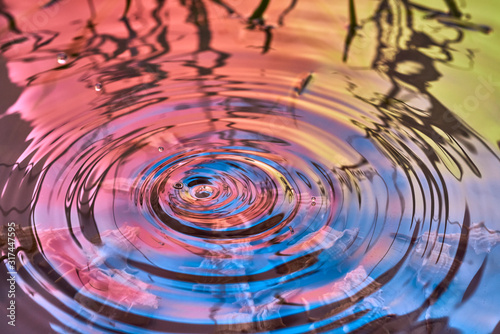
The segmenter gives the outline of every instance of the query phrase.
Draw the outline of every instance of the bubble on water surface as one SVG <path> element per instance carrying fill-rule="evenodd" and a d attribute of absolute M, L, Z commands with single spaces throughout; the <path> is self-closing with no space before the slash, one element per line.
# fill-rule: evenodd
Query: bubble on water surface
<path fill-rule="evenodd" d="M 201 187 L 197 187 L 195 191 L 194 190 L 195 197 L 200 199 L 210 197 L 213 193 L 213 189 L 209 186 L 199 186 Z"/>
<path fill-rule="evenodd" d="M 63 65 L 67 63 L 68 58 L 66 54 L 64 53 L 59 53 L 57 56 L 57 60 L 58 64 L 59 64 Z"/>

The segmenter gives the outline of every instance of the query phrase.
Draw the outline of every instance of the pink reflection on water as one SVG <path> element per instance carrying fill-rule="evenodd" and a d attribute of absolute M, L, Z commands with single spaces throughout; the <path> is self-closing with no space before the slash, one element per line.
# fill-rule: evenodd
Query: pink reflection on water
<path fill-rule="evenodd" d="M 112 246 L 121 256 L 131 249 L 139 237 L 139 228 L 126 227 L 120 231 L 104 231 L 101 236 L 105 243 L 111 240 L 111 245 L 86 247 L 83 254 L 72 241 L 66 229 L 52 229 L 38 232 L 40 242 L 43 247 L 43 253 L 54 269 L 61 275 L 61 279 L 65 280 L 81 293 L 91 297 L 96 297 L 124 308 L 128 309 L 136 307 L 158 308 L 158 298 L 147 291 L 152 287 L 120 269 L 105 268 L 105 262 L 109 255 L 104 248 Z M 81 232 L 75 232 L 75 236 L 80 239 L 82 238 Z"/>

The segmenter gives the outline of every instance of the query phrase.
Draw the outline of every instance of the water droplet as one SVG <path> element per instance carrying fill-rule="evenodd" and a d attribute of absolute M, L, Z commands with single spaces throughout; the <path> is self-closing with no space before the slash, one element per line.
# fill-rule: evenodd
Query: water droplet
<path fill-rule="evenodd" d="M 161 152 L 165 151 L 164 150 L 164 147 L 160 146 L 159 148 L 158 146 L 158 151 Z"/>
<path fill-rule="evenodd" d="M 184 183 L 178 182 L 176 183 L 172 186 L 176 189 L 182 189 L 184 187 L 183 184 Z"/>
<path fill-rule="evenodd" d="M 101 83 L 96 83 L 95 86 L 95 91 L 99 92 L 99 91 L 103 90 L 101 89 L 103 88 Z"/>
<path fill-rule="evenodd" d="M 57 56 L 57 60 L 58 64 L 64 65 L 65 64 L 66 64 L 68 56 L 64 53 L 59 53 Z"/>
<path fill-rule="evenodd" d="M 200 198 L 198 199 L 205 198 L 206 198 L 212 195 L 213 194 L 213 190 L 212 187 L 208 186 L 202 186 L 195 190 L 195 197 Z"/>

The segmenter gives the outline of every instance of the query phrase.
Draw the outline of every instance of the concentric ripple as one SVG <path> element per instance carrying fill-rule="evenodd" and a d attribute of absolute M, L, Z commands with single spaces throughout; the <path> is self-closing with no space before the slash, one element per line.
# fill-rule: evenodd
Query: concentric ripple
<path fill-rule="evenodd" d="M 257 9 L 245 1 L 237 11 L 223 1 L 192 1 L 166 5 L 161 1 L 145 1 L 128 20 L 121 17 L 123 13 L 92 11 L 92 20 L 71 8 L 74 25 L 87 21 L 76 36 L 50 35 L 48 28 L 13 44 L 3 44 L 13 68 L 11 77 L 24 85 L 20 98 L 8 111 L 30 130 L 18 139 L 15 163 L 6 164 L 9 173 L 2 190 L 2 211 L 16 225 L 17 284 L 51 315 L 50 329 L 59 333 L 284 333 L 391 332 L 453 327 L 477 330 L 481 325 L 464 324 L 462 314 L 477 306 L 492 285 L 479 283 L 498 266 L 499 225 L 494 193 L 498 190 L 499 152 L 434 95 L 430 83 L 441 76 L 434 63 L 450 53 L 449 34 L 442 33 L 445 44 L 428 46 L 439 55 L 431 59 L 420 39 L 428 33 L 397 24 L 411 20 L 385 20 L 383 5 L 369 19 L 377 23 L 376 58 L 366 71 L 331 61 L 331 53 L 341 57 L 344 39 L 334 35 L 317 36 L 307 33 L 323 26 L 310 20 L 311 10 L 319 22 L 337 22 L 340 5 L 315 1 L 316 6 L 276 1 L 262 17 L 265 1 Z M 35 45 L 30 59 L 8 53 L 16 43 Z M 402 71 L 407 56 L 429 75 L 414 78 L 411 71 Z M 20 67 L 35 62 L 42 67 L 48 53 L 55 59 L 49 70 Z M 396 1 L 390 15 L 406 16 L 408 4 Z M 430 20 L 422 7 L 411 8 L 411 13 L 422 20 Z M 66 18 L 50 29 L 63 33 Z M 491 299 L 486 309 L 498 309 L 499 302 Z M 496 327 L 496 317 L 485 328 L 485 333 Z M 292 53 L 295 39 L 304 50 Z M 401 28 L 410 39 L 400 42 Z"/>
<path fill-rule="evenodd" d="M 179 93 L 174 102 L 141 110 L 140 122 L 130 126 L 139 114 L 134 113 L 109 121 L 72 144 L 70 148 L 51 162 L 37 191 L 41 199 L 33 209 L 33 221 L 47 265 L 59 272 L 49 290 L 61 290 L 63 282 L 72 289 L 73 300 L 63 302 L 75 312 L 83 306 L 97 316 L 103 307 L 113 309 L 113 324 L 120 323 L 124 332 L 134 332 L 136 316 L 140 323 L 159 330 L 173 325 L 177 332 L 264 331 L 288 327 L 293 323 L 299 331 L 306 331 L 313 318 L 315 326 L 341 319 L 362 317 L 375 319 L 390 314 L 386 306 L 398 289 L 384 287 L 390 282 L 398 286 L 413 276 L 416 284 L 429 289 L 422 302 L 434 295 L 433 288 L 448 276 L 465 239 L 459 238 L 439 242 L 439 233 L 444 227 L 439 223 L 446 215 L 447 188 L 452 186 L 451 179 L 442 185 L 424 165 L 416 167 L 425 156 L 414 148 L 406 154 L 404 142 L 386 134 L 374 140 L 363 135 L 358 125 L 343 121 L 346 114 L 354 113 L 354 105 L 344 102 L 348 95 L 332 100 L 312 91 L 310 95 L 294 101 L 294 114 L 285 111 L 289 108 L 269 101 L 235 97 L 205 99 L 201 105 L 186 102 Z M 460 214 L 464 224 L 447 225 L 447 235 L 461 234 L 471 227 L 470 214 L 465 205 L 467 200 L 462 192 L 455 200 L 454 216 Z M 269 108 L 279 109 L 273 123 L 269 123 Z M 36 281 L 48 283 L 46 278 L 33 271 Z M 493 246 L 500 240 L 495 233 L 488 243 Z M 429 251 L 434 261 L 421 256 Z M 415 167 L 400 169 L 398 163 Z M 197 313 L 184 312 L 196 306 Z M 205 119 L 208 111 L 213 118 Z M 58 213 L 64 207 L 64 215 Z"/>
<path fill-rule="evenodd" d="M 147 210 L 152 211 L 159 220 L 175 231 L 194 236 L 221 239 L 233 239 L 249 237 L 270 230 L 293 218 L 297 205 L 295 192 L 285 176 L 278 171 L 283 168 L 269 160 L 263 160 L 263 154 L 242 149 L 221 147 L 220 151 L 215 148 L 213 144 L 207 147 L 200 146 L 186 154 L 168 158 L 155 166 L 155 170 L 145 172 L 143 179 L 146 184 L 139 184 L 138 202 L 149 202 Z M 185 185 L 182 189 L 177 189 L 173 186 L 179 182 Z"/>

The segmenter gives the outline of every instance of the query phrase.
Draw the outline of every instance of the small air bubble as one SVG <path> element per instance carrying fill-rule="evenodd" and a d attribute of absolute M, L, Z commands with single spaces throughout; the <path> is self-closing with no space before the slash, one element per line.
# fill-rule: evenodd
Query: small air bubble
<path fill-rule="evenodd" d="M 172 186 L 176 189 L 182 189 L 183 187 L 183 183 L 179 182 L 176 183 Z"/>
<path fill-rule="evenodd" d="M 196 190 L 194 196 L 199 199 L 210 197 L 213 193 L 213 191 L 212 187 L 208 186 L 202 186 L 197 189 Z"/>
<path fill-rule="evenodd" d="M 316 199 L 317 198 L 313 197 L 311 199 L 311 205 L 314 206 L 316 205 Z"/>
<path fill-rule="evenodd" d="M 57 60 L 58 64 L 59 64 L 63 65 L 66 64 L 68 58 L 66 54 L 64 53 L 59 53 L 57 56 Z"/>
<path fill-rule="evenodd" d="M 101 91 L 103 87 L 101 83 L 96 83 L 95 86 L 95 91 L 99 92 L 100 91 Z"/>
<path fill-rule="evenodd" d="M 290 226 L 289 225 L 289 229 L 292 235 L 293 233 L 294 235 L 294 229 Z"/>
<path fill-rule="evenodd" d="M 164 150 L 164 147 L 160 147 L 162 146 L 158 147 L 158 151 L 161 152 L 165 151 Z"/>

